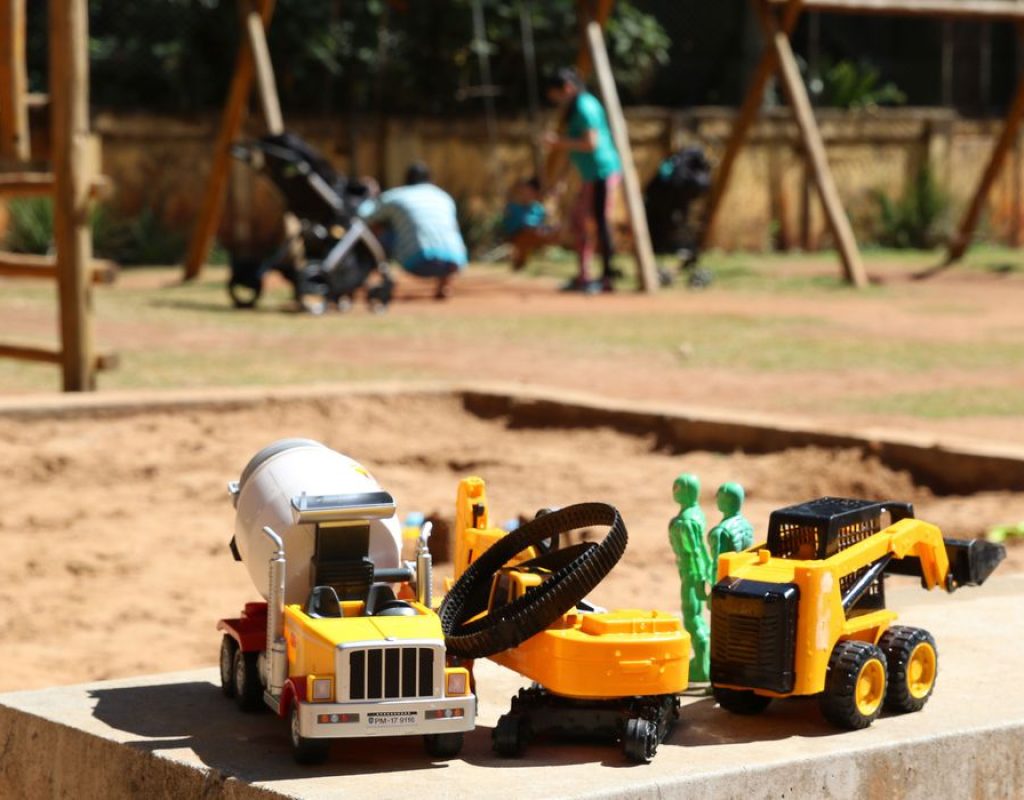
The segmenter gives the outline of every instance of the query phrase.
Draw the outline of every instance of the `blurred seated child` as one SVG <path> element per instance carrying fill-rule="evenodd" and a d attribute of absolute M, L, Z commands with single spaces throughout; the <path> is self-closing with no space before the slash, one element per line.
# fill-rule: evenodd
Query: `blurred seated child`
<path fill-rule="evenodd" d="M 505 236 L 513 248 L 513 269 L 517 271 L 522 269 L 531 255 L 536 251 L 555 242 L 558 236 L 558 230 L 552 226 L 544 224 L 546 219 L 546 210 L 541 200 L 540 181 L 535 177 L 528 179 L 521 179 L 512 186 L 504 212 L 502 225 Z"/>

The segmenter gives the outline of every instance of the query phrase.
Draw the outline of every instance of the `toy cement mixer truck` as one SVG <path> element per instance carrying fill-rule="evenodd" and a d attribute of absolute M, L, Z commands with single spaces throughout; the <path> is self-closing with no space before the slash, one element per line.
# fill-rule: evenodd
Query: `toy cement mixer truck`
<path fill-rule="evenodd" d="M 431 562 L 425 534 L 420 540 L 415 565 L 401 563 L 401 538 L 394 501 L 359 463 L 312 440 L 288 439 L 271 444 L 252 457 L 237 483 L 228 484 L 237 512 L 231 551 L 246 566 L 256 588 L 266 601 L 247 603 L 240 617 L 220 620 L 218 627 L 223 633 L 220 663 L 222 690 L 246 712 L 267 706 L 289 721 L 293 754 L 298 763 L 317 763 L 326 760 L 330 739 L 421 734 L 431 757 L 453 757 L 461 750 L 463 733 L 474 728 L 476 703 L 467 669 L 449 664 L 439 619 L 431 607 Z"/>

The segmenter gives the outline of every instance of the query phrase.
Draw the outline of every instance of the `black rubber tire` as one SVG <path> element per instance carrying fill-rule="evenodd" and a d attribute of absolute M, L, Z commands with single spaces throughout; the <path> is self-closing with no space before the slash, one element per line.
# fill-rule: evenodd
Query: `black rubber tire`
<path fill-rule="evenodd" d="M 442 759 L 454 758 L 462 751 L 464 736 L 462 732 L 455 733 L 429 734 L 423 736 L 424 747 L 428 755 L 433 758 Z"/>
<path fill-rule="evenodd" d="M 642 718 L 632 718 L 627 720 L 622 741 L 624 753 L 627 759 L 636 763 L 647 763 L 654 757 L 659 743 L 657 727 L 653 721 Z"/>
<path fill-rule="evenodd" d="M 927 702 L 933 690 L 938 666 L 938 653 L 934 639 L 929 632 L 922 629 L 902 626 L 893 626 L 886 631 L 879 640 L 879 646 L 885 654 L 888 664 L 888 682 L 885 701 L 885 709 L 902 714 L 921 710 Z M 914 651 L 922 645 L 931 647 L 934 655 L 934 670 L 930 686 L 924 695 L 915 697 L 908 683 L 908 668 Z"/>
<path fill-rule="evenodd" d="M 439 611 L 448 654 L 470 659 L 486 657 L 516 646 L 549 626 L 595 588 L 621 558 L 629 538 L 621 515 L 613 506 L 597 502 L 572 505 L 536 518 L 499 540 L 470 565 L 448 593 Z M 486 608 L 493 577 L 510 559 L 527 548 L 559 534 L 596 525 L 609 526 L 609 531 L 603 541 L 585 550 L 541 584 L 514 601 L 475 621 L 469 621 Z"/>
<path fill-rule="evenodd" d="M 871 643 L 850 640 L 839 642 L 832 652 L 827 669 L 825 689 L 820 698 L 820 705 L 823 716 L 836 726 L 851 730 L 869 727 L 881 712 L 885 695 L 885 686 L 881 692 L 881 698 L 872 712 L 866 713 L 857 705 L 857 686 L 863 672 L 873 660 L 880 662 L 882 669 L 882 680 L 887 683 L 886 656 L 880 648 Z"/>
<path fill-rule="evenodd" d="M 293 702 L 289 717 L 291 747 L 294 760 L 300 765 L 314 765 L 323 763 L 328 759 L 331 739 L 317 739 L 302 737 L 298 732 L 298 720 L 299 708 L 298 703 Z"/>
<path fill-rule="evenodd" d="M 527 747 L 529 736 L 529 719 L 518 714 L 505 714 L 499 718 L 495 727 L 492 731 L 492 750 L 499 756 L 510 758 L 521 757 Z"/>
<path fill-rule="evenodd" d="M 234 669 L 235 699 L 240 710 L 247 713 L 252 713 L 260 711 L 264 708 L 263 699 L 263 691 L 258 672 L 258 653 L 253 652 L 247 653 L 239 649 L 235 651 L 234 662 Z"/>
<path fill-rule="evenodd" d="M 236 687 L 234 679 L 234 664 L 235 654 L 238 649 L 238 643 L 230 635 L 223 635 L 220 653 L 220 677 L 222 692 L 226 697 L 231 698 L 236 697 Z"/>
<path fill-rule="evenodd" d="M 262 294 L 263 284 L 261 279 L 254 283 L 253 282 L 231 279 L 228 284 L 227 290 L 234 307 L 240 309 L 253 309 L 258 303 Z"/>
<path fill-rule="evenodd" d="M 721 708 L 735 714 L 749 716 L 757 715 L 765 711 L 772 701 L 771 697 L 759 695 L 749 690 L 739 690 L 713 686 L 712 691 L 715 699 Z"/>

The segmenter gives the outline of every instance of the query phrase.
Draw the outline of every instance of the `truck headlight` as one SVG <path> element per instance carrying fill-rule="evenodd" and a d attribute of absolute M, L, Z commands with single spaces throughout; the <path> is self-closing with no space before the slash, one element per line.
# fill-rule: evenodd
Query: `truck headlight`
<path fill-rule="evenodd" d="M 446 670 L 446 696 L 452 696 L 463 695 L 467 694 L 469 683 L 467 670 L 461 668 Z"/>
<path fill-rule="evenodd" d="M 308 677 L 307 692 L 307 696 L 311 702 L 328 702 L 332 700 L 334 696 L 333 687 L 333 677 L 318 677 L 312 675 Z"/>

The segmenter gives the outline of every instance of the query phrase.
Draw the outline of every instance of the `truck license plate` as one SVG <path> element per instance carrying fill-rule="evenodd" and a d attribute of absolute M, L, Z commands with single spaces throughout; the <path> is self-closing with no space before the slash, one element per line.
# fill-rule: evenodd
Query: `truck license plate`
<path fill-rule="evenodd" d="M 416 724 L 416 712 L 374 712 L 368 714 L 368 723 L 370 727 L 392 727 L 410 725 Z"/>

